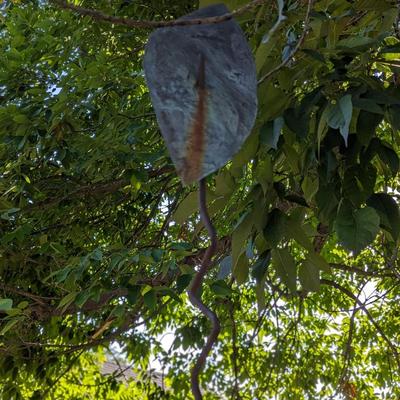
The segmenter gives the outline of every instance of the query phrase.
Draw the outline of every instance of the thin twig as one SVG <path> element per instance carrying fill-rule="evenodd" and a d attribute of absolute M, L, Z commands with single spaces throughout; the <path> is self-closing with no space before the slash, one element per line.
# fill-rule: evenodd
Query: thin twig
<path fill-rule="evenodd" d="M 234 373 L 234 379 L 233 400 L 240 400 L 241 398 L 240 394 L 238 377 L 239 375 L 238 357 L 237 336 L 237 330 L 235 318 L 234 312 L 235 313 L 234 305 L 233 300 L 230 304 L 229 310 L 232 327 L 232 361 Z"/>
<path fill-rule="evenodd" d="M 343 271 L 356 274 L 358 275 L 367 276 L 378 278 L 388 277 L 392 278 L 396 278 L 396 274 L 389 272 L 386 271 L 388 270 L 367 271 L 360 268 L 354 266 L 350 266 L 343 264 L 333 263 L 328 264 L 330 265 L 331 269 Z"/>
<path fill-rule="evenodd" d="M 205 344 L 191 371 L 191 384 L 192 390 L 195 400 L 201 400 L 202 396 L 199 384 L 199 375 L 205 364 L 206 359 L 218 337 L 220 330 L 220 323 L 216 314 L 203 303 L 199 295 L 199 289 L 201 288 L 204 277 L 208 271 L 211 264 L 211 260 L 217 249 L 217 234 L 208 214 L 206 202 L 206 184 L 203 178 L 199 183 L 199 200 L 200 216 L 210 236 L 211 243 L 206 251 L 200 267 L 194 278 L 188 291 L 188 295 L 191 302 L 197 308 L 208 318 L 211 323 L 212 328 Z"/>
<path fill-rule="evenodd" d="M 174 201 L 169 205 L 167 214 L 166 215 L 164 219 L 164 221 L 160 229 L 155 238 L 154 242 L 153 242 L 155 247 L 159 246 L 159 242 L 162 242 L 162 237 L 170 221 L 171 221 L 172 215 L 175 211 L 181 195 L 183 190 L 182 191 L 182 187 L 180 187 L 176 193 Z"/>
<path fill-rule="evenodd" d="M 352 314 L 350 318 L 348 336 L 344 350 L 343 357 L 344 360 L 342 372 L 339 381 L 339 387 L 341 387 L 345 381 L 346 377 L 347 378 L 350 361 L 351 355 L 351 347 L 353 339 L 355 324 L 355 318 L 356 314 L 359 309 L 358 307 L 354 307 Z"/>
<path fill-rule="evenodd" d="M 271 70 L 269 72 L 259 79 L 258 84 L 260 84 L 266 80 L 282 68 L 288 64 L 293 57 L 298 51 L 302 45 L 305 39 L 309 29 L 310 16 L 314 0 L 309 0 L 305 18 L 303 31 L 296 45 L 290 55 L 277 66 Z"/>
<path fill-rule="evenodd" d="M 339 290 L 355 301 L 366 315 L 369 320 L 375 328 L 377 332 L 381 335 L 382 339 L 386 342 L 388 346 L 391 350 L 396 361 L 399 371 L 400 369 L 400 360 L 398 351 L 396 347 L 390 340 L 385 333 L 379 324 L 375 320 L 363 302 L 360 301 L 357 296 L 356 296 L 348 289 L 333 281 L 325 279 L 321 279 L 321 284 L 329 285 Z"/>
<path fill-rule="evenodd" d="M 74 365 L 81 355 L 83 354 L 84 350 L 82 350 L 72 358 L 66 369 L 50 384 L 48 386 L 46 390 L 42 393 L 41 392 L 42 398 L 46 398 L 47 394 L 49 394 L 55 387 L 55 386 L 61 378 L 67 374 Z"/>
<path fill-rule="evenodd" d="M 118 25 L 123 25 L 132 28 L 150 29 L 168 27 L 207 24 L 215 24 L 230 20 L 235 17 L 240 15 L 256 6 L 260 5 L 266 0 L 254 0 L 232 12 L 213 17 L 189 19 L 182 19 L 166 21 L 136 20 L 124 17 L 118 17 L 105 14 L 100 11 L 92 9 L 89 9 L 74 5 L 64 0 L 51 0 L 52 3 L 64 9 L 68 9 L 84 16 L 88 16 L 97 21 L 103 21 Z"/>
<path fill-rule="evenodd" d="M 43 306 L 47 306 L 49 301 L 56 299 L 58 298 L 53 297 L 46 297 L 33 294 L 20 289 L 14 288 L 10 286 L 4 284 L 0 284 L 0 289 L 13 294 L 28 298 Z"/>

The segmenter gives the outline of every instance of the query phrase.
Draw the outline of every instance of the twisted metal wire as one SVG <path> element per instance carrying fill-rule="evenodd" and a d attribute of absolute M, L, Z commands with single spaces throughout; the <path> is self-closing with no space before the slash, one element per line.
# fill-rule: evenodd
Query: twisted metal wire
<path fill-rule="evenodd" d="M 216 231 L 210 219 L 207 208 L 206 199 L 206 187 L 205 178 L 199 181 L 199 201 L 200 217 L 206 228 L 210 237 L 211 243 L 205 253 L 200 267 L 193 280 L 190 288 L 188 291 L 189 298 L 192 304 L 196 307 L 207 317 L 211 324 L 212 328 L 205 344 L 191 371 L 191 387 L 195 400 L 202 400 L 202 396 L 199 383 L 199 376 L 205 364 L 207 357 L 218 337 L 221 328 L 219 319 L 215 313 L 202 302 L 199 293 L 203 280 L 210 267 L 212 258 L 216 251 L 217 247 L 217 236 Z"/>

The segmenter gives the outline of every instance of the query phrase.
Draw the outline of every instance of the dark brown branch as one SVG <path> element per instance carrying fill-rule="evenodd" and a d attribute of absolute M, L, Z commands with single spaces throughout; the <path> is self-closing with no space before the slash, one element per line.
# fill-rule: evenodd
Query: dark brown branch
<path fill-rule="evenodd" d="M 160 312 L 172 299 L 169 299 L 161 304 L 158 310 L 157 310 L 144 319 L 139 322 L 136 322 L 140 315 L 139 311 L 143 304 L 142 301 L 137 304 L 136 311 L 126 318 L 122 325 L 113 331 L 103 337 L 91 336 L 90 339 L 85 342 L 78 344 L 56 343 L 46 343 L 23 341 L 23 345 L 27 347 L 40 347 L 60 349 L 64 349 L 64 353 L 71 353 L 80 350 L 90 348 L 108 343 L 127 333 L 131 328 L 146 324 Z"/>
<path fill-rule="evenodd" d="M 21 211 L 28 212 L 38 209 L 44 210 L 56 205 L 72 197 L 79 198 L 83 198 L 87 196 L 94 196 L 100 194 L 108 194 L 113 193 L 117 191 L 126 185 L 130 183 L 126 178 L 93 185 L 88 185 L 82 186 L 63 196 L 57 197 L 48 198 L 36 203 L 27 206 Z"/>
<path fill-rule="evenodd" d="M 396 278 L 395 274 L 391 272 L 386 272 L 385 270 L 381 271 L 366 271 L 360 268 L 352 266 L 350 266 L 343 264 L 331 263 L 329 264 L 332 269 L 339 270 L 347 272 L 354 273 L 358 275 L 380 278 L 383 277 Z"/>
<path fill-rule="evenodd" d="M 100 337 L 92 337 L 85 342 L 77 344 L 57 343 L 45 343 L 35 342 L 23 341 L 23 345 L 27 347 L 40 347 L 58 349 L 62 349 L 64 353 L 72 353 L 78 350 L 86 349 L 91 348 L 108 343 L 122 335 L 132 328 L 134 321 L 138 319 L 139 313 L 127 318 L 123 325 L 107 335 Z"/>
<path fill-rule="evenodd" d="M 46 306 L 48 301 L 50 300 L 54 300 L 56 298 L 50 297 L 45 297 L 29 293 L 29 292 L 3 284 L 0 284 L 0 289 L 6 292 L 18 295 L 33 300 L 34 302 L 43 306 Z"/>
<path fill-rule="evenodd" d="M 219 16 L 204 18 L 200 18 L 185 20 L 156 21 L 144 20 L 136 20 L 124 17 L 118 17 L 105 14 L 97 10 L 89 9 L 77 6 L 74 5 L 64 0 L 51 0 L 52 3 L 55 4 L 61 8 L 73 11 L 83 16 L 88 16 L 94 20 L 108 22 L 117 25 L 121 25 L 133 28 L 150 29 L 166 27 L 195 25 L 206 24 L 215 24 L 230 20 L 235 17 L 240 15 L 254 7 L 265 2 L 265 0 L 254 0 L 232 12 Z"/>
<path fill-rule="evenodd" d="M 202 396 L 199 384 L 199 375 L 205 364 L 207 357 L 218 337 L 220 330 L 220 323 L 216 314 L 203 303 L 199 295 L 199 291 L 202 285 L 204 277 L 208 271 L 211 264 L 212 258 L 217 249 L 217 234 L 208 214 L 206 202 L 206 184 L 204 179 L 201 179 L 199 185 L 199 203 L 201 220 L 202 220 L 209 234 L 211 242 L 205 253 L 202 263 L 192 282 L 188 291 L 188 295 L 191 302 L 197 308 L 208 318 L 211 323 L 212 327 L 210 334 L 207 339 L 206 343 L 192 369 L 191 376 L 191 382 L 192 392 L 196 400 L 201 400 Z"/>
<path fill-rule="evenodd" d="M 314 238 L 313 243 L 314 251 L 319 254 L 322 250 L 329 236 L 329 230 L 328 226 L 322 223 L 319 223 L 317 227 L 317 234 Z"/>
<path fill-rule="evenodd" d="M 126 296 L 129 290 L 125 289 L 117 289 L 101 294 L 99 301 L 89 300 L 80 308 L 72 304 L 64 310 L 52 304 L 54 301 L 59 302 L 61 298 L 51 297 L 45 297 L 32 294 L 22 290 L 10 287 L 6 285 L 2 285 L 0 288 L 6 292 L 30 299 L 35 303 L 30 305 L 29 310 L 37 319 L 42 321 L 54 316 L 61 316 L 69 314 L 73 314 L 80 311 L 83 312 L 91 312 L 99 310 L 113 299 L 117 297 Z"/>
<path fill-rule="evenodd" d="M 98 195 L 104 195 L 114 193 L 130 183 L 128 178 L 122 178 L 111 181 L 85 185 L 79 187 L 64 195 L 64 196 L 48 198 L 36 203 L 27 206 L 21 211 L 29 212 L 38 209 L 44 210 L 56 205 L 71 198 L 79 198 L 92 197 Z M 166 166 L 159 169 L 148 172 L 148 177 L 153 178 L 161 176 L 162 174 L 172 172 L 174 168 Z"/>
<path fill-rule="evenodd" d="M 290 55 L 283 61 L 277 66 L 271 70 L 261 78 L 257 83 L 260 84 L 266 80 L 278 71 L 287 65 L 298 51 L 304 42 L 308 32 L 309 28 L 310 17 L 314 0 L 308 0 L 308 5 L 304 22 L 304 27 L 301 35 L 296 45 Z"/>

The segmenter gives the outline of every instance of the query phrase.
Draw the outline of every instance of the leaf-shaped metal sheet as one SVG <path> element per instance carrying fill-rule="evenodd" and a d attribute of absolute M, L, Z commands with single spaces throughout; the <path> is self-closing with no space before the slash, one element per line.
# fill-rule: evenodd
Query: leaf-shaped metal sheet
<path fill-rule="evenodd" d="M 186 184 L 199 180 L 226 164 L 240 148 L 253 126 L 257 109 L 257 91 L 256 69 L 252 54 L 242 31 L 237 23 L 233 19 L 215 24 L 178 26 L 158 29 L 151 34 L 145 50 L 144 65 L 146 79 L 159 125 L 167 145 L 171 157 L 182 180 Z M 182 18 L 187 19 L 217 16 L 227 13 L 228 9 L 222 3 L 203 8 Z"/>

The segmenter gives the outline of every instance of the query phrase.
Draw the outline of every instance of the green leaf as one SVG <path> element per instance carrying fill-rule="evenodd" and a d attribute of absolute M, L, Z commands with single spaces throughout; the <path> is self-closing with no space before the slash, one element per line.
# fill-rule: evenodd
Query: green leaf
<path fill-rule="evenodd" d="M 329 265 L 323 257 L 319 254 L 314 252 L 315 251 L 310 251 L 307 255 L 307 259 L 316 267 L 320 270 L 329 273 L 331 272 L 331 269 Z"/>
<path fill-rule="evenodd" d="M 300 265 L 299 270 L 299 280 L 304 290 L 311 292 L 315 292 L 319 290 L 320 286 L 320 282 L 319 269 L 310 259 L 306 258 Z"/>
<path fill-rule="evenodd" d="M 261 160 L 257 166 L 256 173 L 255 173 L 257 181 L 260 183 L 263 189 L 264 195 L 269 191 L 270 185 L 273 181 L 273 173 L 272 162 L 271 158 L 268 154 L 266 157 Z"/>
<path fill-rule="evenodd" d="M 389 109 L 389 119 L 391 124 L 394 131 L 400 131 L 400 105 L 392 105 Z"/>
<path fill-rule="evenodd" d="M 381 227 L 387 230 L 392 236 L 396 242 L 398 238 L 400 233 L 400 217 L 399 208 L 396 202 L 393 197 L 385 193 L 376 193 L 369 197 L 367 201 L 367 205 L 374 208 L 377 212 L 379 214 Z"/>
<path fill-rule="evenodd" d="M 173 215 L 173 219 L 178 225 L 182 225 L 190 216 L 198 210 L 198 191 L 194 191 L 189 194 L 179 205 Z"/>
<path fill-rule="evenodd" d="M 318 124 L 317 133 L 317 147 L 318 153 L 319 155 L 320 151 L 321 143 L 325 135 L 328 122 L 328 119 L 332 111 L 331 112 L 332 105 L 328 104 L 323 110 L 320 116 Z"/>
<path fill-rule="evenodd" d="M 137 174 L 132 174 L 130 178 L 130 184 L 132 188 L 134 191 L 138 191 L 141 187 L 141 183 L 138 179 L 136 175 Z"/>
<path fill-rule="evenodd" d="M 219 280 L 214 282 L 210 285 L 210 289 L 218 296 L 223 297 L 229 297 L 231 296 L 233 292 L 231 288 L 228 286 L 226 282 L 222 280 Z"/>
<path fill-rule="evenodd" d="M 253 222 L 252 213 L 247 213 L 234 231 L 232 235 L 232 261 L 233 271 L 234 271 L 239 259 L 240 255 L 245 252 L 246 248 L 246 243 L 247 239 L 251 232 L 253 226 Z"/>
<path fill-rule="evenodd" d="M 328 106 L 327 122 L 330 127 L 334 129 L 339 129 L 341 134 L 344 139 L 346 146 L 348 137 L 350 124 L 352 116 L 353 107 L 351 99 L 351 95 L 348 94 L 342 97 L 336 104 L 332 104 Z"/>
<path fill-rule="evenodd" d="M 326 63 L 326 61 L 323 55 L 319 52 L 313 49 L 302 49 L 301 51 L 308 55 L 312 58 L 316 60 L 321 62 L 322 63 Z"/>
<path fill-rule="evenodd" d="M 343 182 L 342 192 L 344 193 L 344 197 L 352 201 L 353 204 L 358 207 L 373 193 L 377 175 L 376 170 L 371 164 L 360 166 L 362 165 L 354 165 L 345 171 Z"/>
<path fill-rule="evenodd" d="M 315 195 L 318 191 L 319 187 L 319 180 L 317 176 L 312 176 L 306 175 L 303 181 L 301 186 L 306 200 L 309 204 L 311 202 Z"/>
<path fill-rule="evenodd" d="M 340 40 L 337 44 L 338 48 L 353 49 L 351 50 L 361 51 L 359 52 L 364 51 L 368 49 L 373 45 L 376 43 L 376 39 L 365 36 L 350 36 L 350 37 Z"/>
<path fill-rule="evenodd" d="M 103 257 L 102 251 L 98 248 L 91 253 L 90 254 L 90 259 L 97 261 L 101 261 Z"/>
<path fill-rule="evenodd" d="M 291 169 L 291 171 L 295 174 L 299 174 L 300 170 L 299 164 L 300 156 L 293 146 L 288 145 L 290 144 L 285 143 L 284 148 L 283 146 L 284 153 L 286 157 L 286 160 Z"/>
<path fill-rule="evenodd" d="M 373 114 L 382 115 L 384 114 L 382 107 L 377 104 L 374 100 L 366 98 L 354 98 L 353 101 L 353 106 L 362 110 L 363 111 Z"/>
<path fill-rule="evenodd" d="M 378 156 L 383 163 L 389 168 L 393 176 L 396 176 L 399 170 L 399 158 L 397 154 L 392 148 L 387 146 L 383 144 L 380 145 L 377 150 L 378 152 Z"/>
<path fill-rule="evenodd" d="M 158 263 L 159 262 L 162 260 L 163 254 L 164 253 L 162 249 L 155 248 L 154 250 L 153 248 L 151 252 L 153 260 Z"/>
<path fill-rule="evenodd" d="M 290 108 L 285 111 L 284 116 L 284 120 L 288 128 L 292 131 L 301 139 L 306 137 L 309 129 L 309 113 L 304 112 L 303 108 Z"/>
<path fill-rule="evenodd" d="M 255 61 L 257 74 L 259 74 L 262 69 L 264 66 L 267 60 L 268 55 L 270 54 L 273 49 L 274 45 L 274 41 L 268 41 L 268 43 L 261 43 L 258 47 L 255 54 Z"/>
<path fill-rule="evenodd" d="M 177 278 L 176 285 L 176 289 L 178 293 L 182 293 L 189 285 L 192 279 L 193 275 L 194 274 L 182 274 Z"/>
<path fill-rule="evenodd" d="M 287 217 L 285 223 L 285 232 L 286 236 L 292 238 L 303 247 L 309 251 L 313 251 L 313 247 L 312 243 L 305 232 L 300 224 L 296 219 L 289 217 Z"/>
<path fill-rule="evenodd" d="M 78 308 L 82 308 L 82 307 L 88 300 L 91 296 L 91 294 L 92 294 L 90 290 L 85 290 L 79 293 L 78 293 L 75 299 L 75 303 Z"/>
<path fill-rule="evenodd" d="M 141 288 L 139 285 L 129 285 L 128 288 L 127 300 L 130 305 L 132 305 L 136 304 L 140 294 Z"/>
<path fill-rule="evenodd" d="M 344 200 L 340 205 L 335 223 L 335 228 L 340 242 L 348 249 L 353 251 L 357 254 L 370 243 L 374 240 L 379 230 L 379 216 L 373 208 L 369 207 L 358 209 L 353 209 L 350 203 Z"/>
<path fill-rule="evenodd" d="M 282 115 L 287 105 L 290 101 L 291 97 L 280 88 L 271 82 L 265 82 L 259 86 L 259 95 L 260 103 L 259 108 L 262 113 L 264 121 L 273 120 L 278 117 Z"/>
<path fill-rule="evenodd" d="M 258 134 L 252 133 L 246 140 L 241 149 L 233 158 L 232 161 L 231 174 L 236 177 L 240 175 L 242 167 L 250 161 L 254 156 L 258 148 L 259 142 Z"/>
<path fill-rule="evenodd" d="M 220 4 L 221 3 L 225 4 L 227 8 L 231 11 L 232 11 L 243 4 L 242 0 L 222 0 L 224 1 L 218 0 L 200 0 L 199 3 L 199 8 L 201 8 L 216 4 Z"/>
<path fill-rule="evenodd" d="M 279 209 L 275 208 L 268 215 L 268 220 L 263 232 L 264 233 L 264 237 L 268 245 L 272 248 L 278 245 L 278 244 L 282 239 L 284 235 L 285 231 L 286 216 Z"/>
<path fill-rule="evenodd" d="M 396 54 L 400 53 L 400 43 L 395 43 L 383 47 L 379 49 L 379 53 L 392 53 Z"/>
<path fill-rule="evenodd" d="M 28 307 L 29 306 L 29 302 L 27 301 L 23 301 L 21 302 L 17 305 L 18 310 L 19 309 L 22 310 Z"/>
<path fill-rule="evenodd" d="M 357 137 L 363 145 L 368 145 L 370 141 L 375 135 L 376 130 L 383 117 L 382 115 L 362 110 L 359 114 L 357 124 Z"/>
<path fill-rule="evenodd" d="M 13 304 L 13 300 L 12 299 L 4 298 L 2 299 L 0 299 L 0 311 L 9 311 L 12 307 Z"/>
<path fill-rule="evenodd" d="M 220 262 L 218 276 L 217 274 L 217 279 L 222 280 L 226 278 L 231 274 L 232 270 L 232 256 L 227 256 Z"/>
<path fill-rule="evenodd" d="M 237 284 L 243 284 L 247 280 L 249 272 L 249 262 L 247 257 L 244 250 L 243 254 L 241 253 L 235 266 L 233 272 L 233 274 L 236 280 Z"/>
<path fill-rule="evenodd" d="M 67 307 L 74 301 L 77 295 L 77 293 L 75 292 L 71 292 L 61 299 L 60 303 L 58 304 L 57 308 L 62 308 L 64 312 Z"/>
<path fill-rule="evenodd" d="M 225 169 L 221 171 L 220 171 L 216 177 L 216 180 L 215 185 L 216 183 L 215 194 L 218 196 L 230 196 L 235 189 L 235 181 L 232 176 L 230 172 Z"/>
<path fill-rule="evenodd" d="M 295 262 L 293 257 L 290 253 L 286 248 L 281 249 L 273 249 L 271 253 L 272 257 L 272 264 L 275 269 L 277 274 L 281 280 L 289 289 L 292 293 L 296 293 L 296 267 Z"/>
<path fill-rule="evenodd" d="M 259 257 L 259 258 L 253 266 L 251 272 L 252 277 L 255 278 L 258 284 L 261 283 L 265 276 L 265 274 L 267 270 L 271 260 L 271 252 L 268 250 Z"/>
<path fill-rule="evenodd" d="M 260 129 L 260 143 L 264 145 L 269 149 L 277 149 L 277 146 L 283 125 L 283 117 L 278 117 L 273 121 L 269 121 L 263 125 Z"/>
<path fill-rule="evenodd" d="M 28 124 L 30 122 L 28 117 L 24 114 L 16 114 L 18 115 L 14 115 L 13 118 L 14 121 L 19 124 Z"/>
<path fill-rule="evenodd" d="M 152 289 L 148 291 L 143 295 L 143 300 L 146 306 L 152 311 L 156 308 L 157 302 L 157 300 L 156 291 Z"/>
<path fill-rule="evenodd" d="M 256 295 L 257 305 L 258 314 L 260 315 L 263 310 L 264 310 L 266 305 L 265 290 L 265 282 L 263 281 L 261 282 L 256 284 L 255 291 Z"/>
<path fill-rule="evenodd" d="M 0 336 L 2 336 L 4 335 L 10 330 L 19 322 L 20 322 L 20 318 L 13 318 L 7 322 L 0 332 Z"/>

